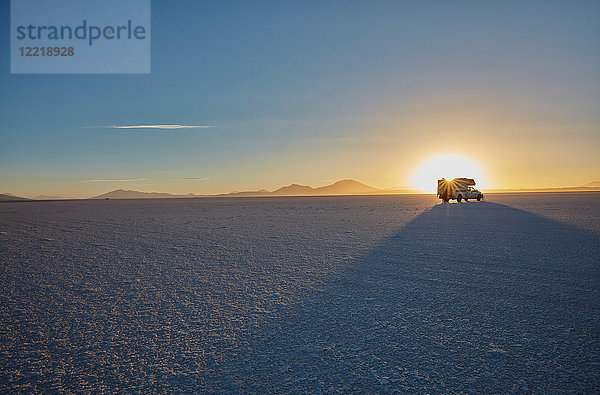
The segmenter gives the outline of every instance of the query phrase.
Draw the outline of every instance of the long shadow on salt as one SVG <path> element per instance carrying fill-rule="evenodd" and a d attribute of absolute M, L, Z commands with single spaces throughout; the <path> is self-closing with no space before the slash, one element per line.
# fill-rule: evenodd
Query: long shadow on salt
<path fill-rule="evenodd" d="M 300 301 L 277 322 L 266 326 L 246 340 L 247 347 L 235 360 L 248 365 L 247 378 L 231 377 L 232 389 L 292 391 L 476 391 L 495 392 L 598 391 L 600 384 L 600 307 L 599 238 L 593 234 L 520 210 L 496 203 L 438 204 L 398 231 L 367 255 L 348 265 L 325 281 L 321 287 Z"/>

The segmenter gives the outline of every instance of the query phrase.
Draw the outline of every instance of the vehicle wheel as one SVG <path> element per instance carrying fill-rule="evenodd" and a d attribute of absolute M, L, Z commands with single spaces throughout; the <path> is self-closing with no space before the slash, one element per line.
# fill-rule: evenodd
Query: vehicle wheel
<path fill-rule="evenodd" d="M 447 203 L 448 203 L 450 199 L 448 198 L 444 198 L 444 200 L 443 201 Z"/>
<path fill-rule="evenodd" d="M 482 196 L 480 193 L 477 197 L 477 201 L 481 201 L 482 197 Z"/>
<path fill-rule="evenodd" d="M 465 202 L 468 202 L 469 199 L 465 198 L 465 200 L 464 198 Z"/>
<path fill-rule="evenodd" d="M 458 195 L 457 197 L 457 201 L 460 202 L 461 202 L 462 198 L 462 195 Z"/>

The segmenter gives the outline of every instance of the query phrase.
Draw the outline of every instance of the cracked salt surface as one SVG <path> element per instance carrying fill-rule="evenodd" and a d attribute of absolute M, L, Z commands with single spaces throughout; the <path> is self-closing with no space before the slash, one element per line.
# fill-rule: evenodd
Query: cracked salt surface
<path fill-rule="evenodd" d="M 600 270 L 600 194 L 490 195 L 488 202 L 440 204 L 432 197 L 417 196 L 158 200 L 0 203 L 0 391 L 85 392 L 113 391 L 188 392 L 593 392 L 600 391 Z"/>

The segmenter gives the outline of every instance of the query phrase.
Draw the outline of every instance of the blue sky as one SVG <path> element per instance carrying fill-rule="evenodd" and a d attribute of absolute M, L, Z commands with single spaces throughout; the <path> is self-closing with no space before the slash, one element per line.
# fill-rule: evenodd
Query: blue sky
<path fill-rule="evenodd" d="M 132 75 L 22 75 L 10 74 L 8 1 L 0 5 L 5 28 L 0 31 L 3 58 L 0 67 L 0 191 L 24 195 L 89 196 L 117 188 L 180 193 L 213 193 L 275 187 L 294 182 L 317 186 L 348 177 L 379 187 L 406 186 L 414 167 L 431 156 L 453 152 L 474 159 L 488 174 L 494 187 L 580 185 L 600 178 L 600 1 L 528 1 L 490 2 L 470 1 L 152 1 L 151 74 Z M 205 129 L 111 129 L 107 125 L 211 125 Z"/>

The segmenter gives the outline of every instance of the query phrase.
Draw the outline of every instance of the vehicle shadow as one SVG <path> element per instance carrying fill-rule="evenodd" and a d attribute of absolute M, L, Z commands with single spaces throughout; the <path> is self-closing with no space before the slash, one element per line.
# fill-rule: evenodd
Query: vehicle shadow
<path fill-rule="evenodd" d="M 428 392 L 593 392 L 600 387 L 600 335 L 600 241 L 597 236 L 529 212 L 490 202 L 436 205 L 399 230 L 366 255 L 347 265 L 292 306 L 282 309 L 281 319 L 263 327 L 241 341 L 239 353 L 231 362 L 231 383 L 245 391 L 310 392 L 388 392 L 395 391 Z M 251 378 L 238 377 L 240 364 L 245 366 Z"/>

